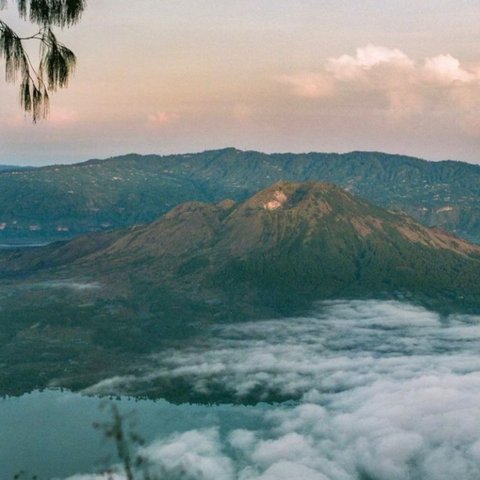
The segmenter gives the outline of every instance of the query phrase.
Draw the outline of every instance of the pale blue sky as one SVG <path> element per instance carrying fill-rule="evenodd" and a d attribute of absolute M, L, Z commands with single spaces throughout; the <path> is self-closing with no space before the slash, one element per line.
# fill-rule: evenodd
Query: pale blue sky
<path fill-rule="evenodd" d="M 50 118 L 34 126 L 22 116 L 17 101 L 17 87 L 0 83 L 0 163 L 40 164 L 77 161 L 129 152 L 150 153 L 186 152 L 228 146 L 269 151 L 326 151 L 377 150 L 409 154 L 434 159 L 450 158 L 475 162 L 480 161 L 480 116 L 476 111 L 480 96 L 480 2 L 467 0 L 388 1 L 314 0 L 167 0 L 91 0 L 80 25 L 58 34 L 78 55 L 79 62 L 75 77 L 68 89 L 52 96 Z M 30 30 L 16 21 L 14 8 L 1 12 L 0 17 L 25 32 Z"/>

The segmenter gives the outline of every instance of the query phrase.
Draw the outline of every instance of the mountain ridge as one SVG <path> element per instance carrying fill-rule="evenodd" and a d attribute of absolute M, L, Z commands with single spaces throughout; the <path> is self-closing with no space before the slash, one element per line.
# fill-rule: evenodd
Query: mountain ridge
<path fill-rule="evenodd" d="M 22 393 L 34 388 L 60 386 L 78 390 L 109 377 L 132 374 L 151 360 L 151 354 L 173 346 L 183 348 L 201 339 L 206 325 L 309 313 L 316 300 L 346 298 L 380 298 L 401 299 L 441 309 L 477 311 L 480 304 L 480 247 L 445 232 L 425 227 L 406 215 L 388 211 L 357 197 L 334 185 L 316 182 L 277 182 L 242 202 L 189 202 L 176 207 L 150 224 L 80 236 L 72 240 L 37 248 L 0 251 L 0 365 L 0 393 Z M 181 386 L 160 384 L 133 393 L 178 399 Z"/>
<path fill-rule="evenodd" d="M 128 155 L 101 160 L 91 160 L 79 164 L 48 166 L 22 172 L 0 172 L 0 240 L 29 238 L 40 241 L 68 238 L 81 233 L 150 222 L 176 205 L 192 200 L 215 202 L 228 198 L 241 201 L 278 180 L 299 181 L 315 180 L 333 183 L 386 208 L 403 211 L 429 226 L 437 225 L 471 240 L 480 241 L 480 166 L 456 161 L 431 162 L 410 157 L 372 152 L 352 152 L 345 154 L 308 153 L 304 154 L 272 154 L 228 148 L 199 153 L 160 156 L 154 155 Z"/>
<path fill-rule="evenodd" d="M 174 270 L 178 268 L 178 262 L 189 255 L 207 254 L 215 261 L 241 258 L 252 253 L 268 252 L 282 245 L 283 241 L 302 249 L 311 241 L 328 236 L 334 248 L 349 238 L 352 244 L 375 242 L 399 249 L 408 247 L 450 252 L 459 257 L 480 257 L 480 247 L 438 228 L 427 228 L 405 214 L 386 210 L 351 194 L 335 185 L 322 182 L 291 182 L 279 181 L 242 202 L 225 201 L 214 203 L 191 201 L 177 206 L 151 223 L 107 232 L 84 235 L 65 243 L 54 244 L 22 253 L 15 251 L 4 254 L 3 276 L 8 272 L 8 259 L 13 258 L 13 264 L 22 264 L 22 257 L 28 259 L 23 264 L 23 272 L 54 269 L 63 265 L 89 268 L 92 264 L 97 272 L 119 261 L 125 271 L 131 263 L 142 263 L 142 258 L 148 258 L 151 263 L 160 262 L 166 273 L 173 264 Z M 281 253 L 296 255 L 295 248 Z M 32 260 L 36 255 L 42 260 L 37 265 Z M 358 252 L 351 250 L 352 256 Z"/>

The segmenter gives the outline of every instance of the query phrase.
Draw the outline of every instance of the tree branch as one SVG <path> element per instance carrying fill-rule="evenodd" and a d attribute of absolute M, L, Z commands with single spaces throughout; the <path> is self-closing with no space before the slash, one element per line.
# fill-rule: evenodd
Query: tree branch
<path fill-rule="evenodd" d="M 51 28 L 52 26 L 69 27 L 79 20 L 86 5 L 86 0 L 14 0 L 17 5 L 20 17 L 33 23 L 40 25 L 39 31 L 31 36 L 19 37 L 5 22 L 0 19 L 0 57 L 5 59 L 5 78 L 7 82 L 16 82 L 18 75 L 22 77 L 20 88 L 20 103 L 25 112 L 31 113 L 34 124 L 40 118 L 45 118 L 48 113 L 49 101 L 49 91 L 54 91 L 67 86 L 76 64 L 76 58 L 73 52 L 61 43 L 57 39 Z M 33 63 L 24 46 L 23 41 L 39 40 L 40 44 L 40 55 L 38 68 L 34 67 Z M 0 11 L 8 6 L 8 0 L 0 0 Z"/>

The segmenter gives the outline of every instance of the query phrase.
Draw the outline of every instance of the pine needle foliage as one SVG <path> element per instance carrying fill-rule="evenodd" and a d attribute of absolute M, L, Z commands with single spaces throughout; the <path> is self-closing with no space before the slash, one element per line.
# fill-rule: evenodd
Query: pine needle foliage
<path fill-rule="evenodd" d="M 5 81 L 12 83 L 20 81 L 19 101 L 21 106 L 26 113 L 31 115 L 34 122 L 47 116 L 49 108 L 49 93 L 67 86 L 75 68 L 76 62 L 75 54 L 57 39 L 51 27 L 69 28 L 79 21 L 86 6 L 86 0 L 14 0 L 17 6 L 19 17 L 39 27 L 33 35 L 26 37 L 21 37 L 0 18 L 0 57 L 5 63 Z M 38 41 L 40 46 L 38 63 L 35 67 L 25 47 L 25 42 Z M 9 4 L 9 0 L 0 0 L 0 10 L 7 8 Z"/>

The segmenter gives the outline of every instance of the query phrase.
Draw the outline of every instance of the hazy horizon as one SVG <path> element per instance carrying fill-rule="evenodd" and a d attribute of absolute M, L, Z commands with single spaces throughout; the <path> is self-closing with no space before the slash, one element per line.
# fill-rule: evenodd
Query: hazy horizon
<path fill-rule="evenodd" d="M 244 152 L 252 152 L 261 153 L 269 155 L 282 154 L 292 154 L 297 155 L 317 153 L 319 154 L 346 155 L 356 152 L 365 153 L 376 153 L 394 156 L 403 156 L 431 162 L 439 162 L 450 161 L 464 163 L 468 163 L 480 166 L 480 163 L 472 162 L 451 158 L 441 158 L 435 159 L 416 156 L 397 152 L 357 150 L 335 151 L 274 151 L 276 150 L 268 151 L 256 149 L 244 149 L 231 146 L 219 146 L 218 148 L 190 151 L 167 152 L 161 153 L 152 152 L 148 151 L 141 153 L 134 151 L 105 156 L 94 156 L 68 162 L 64 162 L 60 161 L 51 163 L 47 161 L 43 163 L 16 163 L 8 162 L 4 163 L 0 162 L 0 166 L 15 167 L 37 167 L 60 166 L 65 166 L 83 163 L 93 160 L 107 160 L 113 158 L 118 158 L 131 155 L 149 156 L 151 155 L 163 157 L 178 155 L 195 155 L 211 151 L 216 151 L 232 149 Z"/>
<path fill-rule="evenodd" d="M 78 55 L 78 68 L 68 88 L 52 95 L 50 117 L 34 126 L 22 113 L 18 104 L 18 86 L 0 82 L 0 164 L 34 165 L 77 162 L 91 158 L 113 156 L 129 152 L 166 154 L 210 150 L 232 145 L 240 149 L 270 152 L 318 152 L 382 151 L 435 160 L 449 159 L 479 163 L 480 113 L 476 107 L 480 98 L 480 30 L 477 25 L 480 4 L 472 0 L 455 1 L 392 1 L 378 9 L 378 2 L 311 0 L 254 1 L 213 3 L 182 0 L 172 3 L 144 0 L 138 2 L 116 1 L 114 10 L 106 0 L 90 2 L 80 23 L 70 30 L 58 31 L 58 37 Z M 1 12 L 1 18 L 22 34 L 32 33 L 32 27 L 19 21 L 13 6 Z"/>

